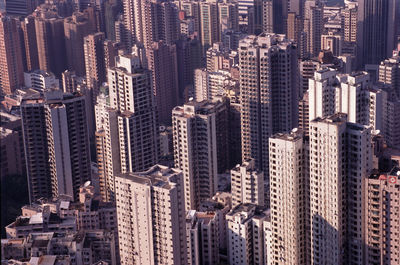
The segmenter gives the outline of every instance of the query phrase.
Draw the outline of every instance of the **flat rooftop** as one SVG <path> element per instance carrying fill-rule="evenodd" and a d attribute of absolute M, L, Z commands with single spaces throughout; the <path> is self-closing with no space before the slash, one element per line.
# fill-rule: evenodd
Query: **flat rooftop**
<path fill-rule="evenodd" d="M 394 176 L 398 178 L 400 181 L 400 169 L 399 167 L 395 167 L 389 172 L 382 172 L 376 169 L 374 169 L 370 175 L 367 177 L 370 179 L 376 179 L 383 180 L 387 180 L 389 176 Z"/>
<path fill-rule="evenodd" d="M 128 179 L 134 182 L 141 184 L 169 189 L 171 188 L 170 183 L 172 181 L 171 178 L 177 174 L 181 173 L 181 171 L 176 169 L 165 166 L 159 165 L 155 165 L 148 170 L 143 172 L 139 172 L 129 173 L 119 175 L 119 177 Z"/>
<path fill-rule="evenodd" d="M 271 136 L 270 138 L 275 139 L 279 139 L 287 141 L 292 141 L 294 142 L 300 139 L 303 139 L 303 131 L 296 128 L 289 133 L 278 133 Z"/>
<path fill-rule="evenodd" d="M 343 113 L 336 113 L 332 115 L 324 118 L 321 118 L 319 117 L 311 121 L 312 122 L 320 122 L 333 124 L 335 123 L 339 124 L 347 122 L 347 114 Z"/>

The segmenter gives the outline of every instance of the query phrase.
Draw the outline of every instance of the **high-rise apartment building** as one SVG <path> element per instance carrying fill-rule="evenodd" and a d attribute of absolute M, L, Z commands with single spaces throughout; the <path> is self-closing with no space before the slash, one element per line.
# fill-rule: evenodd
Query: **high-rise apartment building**
<path fill-rule="evenodd" d="M 160 12 L 157 16 L 162 19 L 157 21 L 156 26 L 160 25 L 161 27 L 160 31 L 161 31 L 159 38 L 154 41 L 164 40 L 169 46 L 173 44 L 179 39 L 179 35 L 180 30 L 179 29 L 178 10 L 177 6 L 173 3 L 168 2 L 164 2 L 159 6 Z"/>
<path fill-rule="evenodd" d="M 217 172 L 227 170 L 227 150 L 228 146 L 227 127 L 227 108 L 226 101 L 208 101 L 198 102 L 192 101 L 182 106 L 178 106 L 173 109 L 172 116 L 173 131 L 174 157 L 175 167 L 181 169 L 184 175 L 185 203 L 186 210 L 197 209 L 200 203 L 206 199 L 212 197 L 217 190 L 218 181 L 217 176 Z"/>
<path fill-rule="evenodd" d="M 163 40 L 168 44 L 172 44 L 179 38 L 179 31 L 178 10 L 175 4 L 170 2 L 160 2 L 145 0 L 139 0 L 137 1 L 123 1 L 124 13 L 124 23 L 127 36 L 126 37 L 126 46 L 130 47 L 135 43 L 140 43 L 147 47 L 151 46 L 153 42 Z"/>
<path fill-rule="evenodd" d="M 306 57 L 313 57 L 318 55 L 321 49 L 321 36 L 323 28 L 323 7 L 319 0 L 307 0 L 304 5 L 305 5 L 304 10 L 304 29 L 306 41 L 306 46 L 305 53 Z"/>
<path fill-rule="evenodd" d="M 304 93 L 303 97 L 299 102 L 299 115 L 298 128 L 303 131 L 304 135 L 307 136 L 309 135 L 309 124 L 310 120 L 309 115 L 310 112 L 309 107 L 309 93 L 308 91 Z"/>
<path fill-rule="evenodd" d="M 225 96 L 229 96 L 230 92 L 235 90 L 239 90 L 239 82 L 233 78 L 230 72 L 225 70 L 219 70 L 214 72 L 210 72 L 204 69 L 195 69 L 194 91 L 194 97 L 196 101 L 201 101 L 210 99 L 214 99 L 217 97 Z"/>
<path fill-rule="evenodd" d="M 217 212 L 213 211 L 202 212 L 193 210 L 189 210 L 186 219 L 186 228 L 188 259 L 188 264 L 198 265 L 203 264 L 219 264 L 220 261 L 219 256 L 219 240 L 221 231 L 219 231 L 219 217 Z"/>
<path fill-rule="evenodd" d="M 267 257 L 273 264 L 309 264 L 307 257 L 309 249 L 308 242 L 309 238 L 309 179 L 308 142 L 301 130 L 295 129 L 290 133 L 283 134 L 279 133 L 270 137 L 269 144 L 270 172 L 270 192 L 272 244 L 272 257 Z"/>
<path fill-rule="evenodd" d="M 146 56 L 148 67 L 148 69 L 152 71 L 152 82 L 155 101 L 157 107 L 158 121 L 159 123 L 167 125 L 171 123 L 171 116 L 173 108 L 178 105 L 178 96 L 179 92 L 177 60 L 177 54 L 176 45 L 168 45 L 165 41 L 154 42 L 154 43 L 146 49 Z"/>
<path fill-rule="evenodd" d="M 25 72 L 24 75 L 24 84 L 26 88 L 32 88 L 42 92 L 47 91 L 59 89 L 59 80 L 57 79 L 53 73 L 49 73 L 42 70 L 33 70 L 35 71 Z"/>
<path fill-rule="evenodd" d="M 30 202 L 34 202 L 41 198 L 52 198 L 52 181 L 50 171 L 50 167 L 48 166 L 49 156 L 47 145 L 46 120 L 45 107 L 44 109 L 45 101 L 41 96 L 36 98 L 26 99 L 21 101 L 21 112 L 23 131 L 23 135 L 25 151 L 27 176 L 28 180 L 29 196 Z"/>
<path fill-rule="evenodd" d="M 240 30 L 249 34 L 253 34 L 257 35 L 262 32 L 263 20 L 263 1 L 259 0 L 239 0 L 238 3 L 239 25 Z M 278 33 L 283 33 L 282 31 Z"/>
<path fill-rule="evenodd" d="M 396 167 L 389 172 L 381 174 L 378 171 L 365 178 L 364 186 L 365 190 L 363 205 L 363 210 L 365 217 L 365 236 L 364 234 L 366 248 L 364 264 L 395 264 L 399 263 L 400 251 L 398 247 L 400 243 L 399 235 L 400 233 L 400 212 L 397 210 L 400 206 L 400 202 L 398 199 L 400 196 L 400 168 Z"/>
<path fill-rule="evenodd" d="M 10 15 L 21 16 L 25 16 L 31 14 L 35 9 L 40 2 L 36 0 L 18 0 L 14 1 L 5 1 L 5 11 Z"/>
<path fill-rule="evenodd" d="M 392 92 L 388 93 L 386 105 L 387 107 L 386 112 L 383 113 L 386 115 L 382 115 L 383 119 L 383 125 L 384 129 L 383 130 L 385 137 L 387 145 L 399 149 L 400 147 L 400 99 Z"/>
<path fill-rule="evenodd" d="M 372 165 L 371 128 L 353 123 L 347 123 L 346 114 L 339 113 L 325 118 L 318 118 L 310 122 L 310 192 L 311 264 L 363 264 L 364 230 L 362 204 L 364 193 L 362 186 L 364 178 L 369 175 Z"/>
<path fill-rule="evenodd" d="M 369 125 L 370 108 L 369 92 L 371 92 L 367 89 L 371 88 L 371 82 L 369 74 L 365 72 L 359 72 L 348 75 L 338 76 L 341 80 L 340 81 L 340 86 L 336 87 L 335 98 L 336 112 L 346 113 L 349 122 L 357 123 L 365 125 Z M 379 113 L 372 113 L 374 115 L 379 115 Z M 380 128 L 373 128 L 376 129 L 382 129 Z"/>
<path fill-rule="evenodd" d="M 298 15 L 294 12 L 289 12 L 287 16 L 287 24 L 286 22 L 287 28 L 286 30 L 287 34 L 287 38 L 294 41 L 298 43 L 299 49 L 299 53 L 302 47 L 303 48 L 302 42 L 303 38 L 302 37 L 303 25 L 301 16 Z"/>
<path fill-rule="evenodd" d="M 106 78 L 105 58 L 104 53 L 104 43 L 105 37 L 104 33 L 99 32 L 97 33 L 87 35 L 84 39 L 83 46 L 84 50 L 85 62 L 86 83 L 89 89 L 91 89 L 93 94 L 92 96 L 94 102 L 98 92 L 98 90 L 103 82 L 105 82 Z"/>
<path fill-rule="evenodd" d="M 158 162 L 158 129 L 156 120 L 156 116 L 152 86 L 152 80 L 151 71 L 142 67 L 142 62 L 140 58 L 133 54 L 127 54 L 116 57 L 116 66 L 108 69 L 109 99 L 109 107 L 106 105 L 104 124 L 104 138 L 101 142 L 106 145 L 99 145 L 98 141 L 97 148 L 98 157 L 103 157 L 104 174 L 100 173 L 100 181 L 105 183 L 106 191 L 108 200 L 114 200 L 115 187 L 114 182 L 115 175 L 119 173 L 137 172 L 146 170 Z"/>
<path fill-rule="evenodd" d="M 185 211 L 184 202 L 184 188 L 183 175 L 182 171 L 159 165 L 155 165 L 146 171 L 138 173 L 132 173 L 117 175 L 115 180 L 116 188 L 116 198 L 118 225 L 119 244 L 121 260 L 121 264 L 187 264 L 186 243 Z"/>
<path fill-rule="evenodd" d="M 200 34 L 200 1 L 180 0 L 175 0 L 174 2 L 180 10 L 184 12 L 185 17 L 189 17 L 189 18 L 193 19 L 194 25 L 194 32 L 198 32 L 196 33 Z"/>
<path fill-rule="evenodd" d="M 189 100 L 189 96 L 188 90 L 193 86 L 194 70 L 201 67 L 202 50 L 200 41 L 195 37 L 181 37 L 181 39 L 177 41 L 176 45 L 177 47 L 177 57 L 179 89 L 179 103 L 181 104 Z"/>
<path fill-rule="evenodd" d="M 314 72 L 314 78 L 309 79 L 309 87 L 308 96 L 309 112 L 308 116 L 310 121 L 318 117 L 325 117 L 339 112 L 347 114 L 347 118 L 349 122 L 372 126 L 372 130 L 378 130 L 385 136 L 385 140 L 388 145 L 393 147 L 398 145 L 400 137 L 399 122 L 398 116 L 399 100 L 394 90 L 387 86 L 372 86 L 369 76 L 366 72 L 356 72 L 352 74 L 337 74 L 335 70 L 325 68 Z"/>
<path fill-rule="evenodd" d="M 325 68 L 314 72 L 314 77 L 309 79 L 309 88 L 308 92 L 309 104 L 309 120 L 311 121 L 318 117 L 325 117 L 334 114 L 336 111 L 336 101 L 335 97 L 336 91 L 336 87 L 340 87 L 340 80 L 337 79 L 337 73 L 334 69 Z"/>
<path fill-rule="evenodd" d="M 53 183 L 56 182 L 56 185 L 53 184 L 53 196 L 57 196 L 61 194 L 69 195 L 76 201 L 79 195 L 79 189 L 86 181 L 91 180 L 89 137 L 85 101 L 84 96 L 78 94 L 76 95 L 57 95 L 53 100 L 52 95 L 48 96 L 45 106 L 47 136 L 49 155 L 49 165 Z"/>
<path fill-rule="evenodd" d="M 238 19 L 239 21 L 238 12 L 238 3 L 225 1 L 227 2 L 218 3 L 218 18 L 219 30 L 218 28 L 219 35 L 218 40 L 222 42 L 222 36 L 224 31 L 230 29 L 234 31 L 238 31 L 239 29 L 239 24 Z"/>
<path fill-rule="evenodd" d="M 43 197 L 48 198 L 62 194 L 69 195 L 74 199 L 78 199 L 79 187 L 87 181 L 91 179 L 90 156 L 88 132 L 84 97 L 78 94 L 63 94 L 60 90 L 44 94 L 44 96 L 39 94 L 23 99 L 21 105 L 24 142 L 26 159 L 30 201 L 33 202 Z"/>
<path fill-rule="evenodd" d="M 217 1 L 210 1 L 208 2 L 200 2 L 200 37 L 203 48 L 203 53 L 216 42 L 219 40 L 219 31 L 218 10 Z"/>
<path fill-rule="evenodd" d="M 238 165 L 231 170 L 231 183 L 232 203 L 232 207 L 236 206 L 243 203 L 250 203 L 255 204 L 261 206 L 265 206 L 264 173 L 256 169 L 254 159 L 249 161 L 245 161 L 242 165 Z"/>
<path fill-rule="evenodd" d="M 310 121 L 318 117 L 326 117 L 327 115 L 331 115 L 337 112 L 347 113 L 348 122 L 361 123 L 359 124 L 369 125 L 370 117 L 372 115 L 380 115 L 381 113 L 370 112 L 370 108 L 371 102 L 370 95 L 374 90 L 370 90 L 371 86 L 371 82 L 369 76 L 366 72 L 360 72 L 347 75 L 340 75 L 334 70 L 326 68 L 316 71 L 314 74 L 314 78 L 309 79 L 309 87 Z M 373 128 L 377 130 L 382 128 Z"/>
<path fill-rule="evenodd" d="M 263 17 L 262 22 L 263 20 L 263 26 L 262 28 L 263 32 L 271 33 L 274 32 L 274 19 L 273 6 L 274 4 L 272 0 L 265 0 L 267 1 L 263 1 L 263 12 L 262 10 Z M 288 38 L 290 38 L 289 35 Z"/>
<path fill-rule="evenodd" d="M 67 68 L 64 34 L 64 20 L 58 16 L 58 14 L 53 11 L 46 10 L 45 8 L 39 9 L 35 13 L 35 26 L 39 64 L 40 69 L 45 71 L 54 73 L 58 77 L 60 77 L 62 72 Z"/>
<path fill-rule="evenodd" d="M 25 49 L 26 65 L 26 70 L 30 71 L 34 70 L 39 69 L 39 62 L 37 46 L 36 34 L 35 25 L 35 18 L 32 16 L 27 16 L 21 23 L 21 28 L 23 33 Z"/>
<path fill-rule="evenodd" d="M 341 11 L 344 17 L 344 41 L 349 42 L 353 42 L 354 44 L 357 40 L 357 27 L 358 7 L 357 2 L 347 2 L 345 8 Z"/>
<path fill-rule="evenodd" d="M 67 62 L 68 64 L 68 69 L 75 71 L 78 76 L 85 76 L 86 72 L 85 65 L 84 40 L 85 37 L 94 31 L 91 22 L 86 14 L 75 12 L 72 16 L 64 19 L 64 24 L 65 42 Z"/>
<path fill-rule="evenodd" d="M 400 23 L 400 3 L 395 0 L 382 1 L 378 0 L 362 0 L 358 2 L 357 44 L 360 51 L 360 63 L 377 65 L 383 60 L 391 56 L 392 53 L 398 40 Z"/>
<path fill-rule="evenodd" d="M 331 51 L 334 57 L 335 56 L 340 56 L 342 53 L 343 40 L 342 35 L 341 33 L 336 33 L 328 32 L 328 34 L 325 34 L 321 35 L 321 50 L 327 51 Z"/>
<path fill-rule="evenodd" d="M 298 90 L 298 73 L 297 52 L 296 47 L 292 41 L 286 39 L 283 35 L 267 34 L 263 34 L 258 36 L 249 36 L 240 41 L 239 48 L 240 84 L 241 108 L 242 142 L 242 160 L 255 159 L 256 166 L 259 170 L 263 171 L 266 178 L 265 184 L 268 185 L 268 178 L 269 172 L 268 163 L 269 159 L 267 142 L 269 137 L 273 134 L 279 132 L 289 132 L 292 128 L 297 127 L 298 101 L 299 97 Z"/>
<path fill-rule="evenodd" d="M 379 68 L 379 72 L 378 81 L 382 83 L 390 85 L 397 95 L 400 99 L 400 54 L 396 54 L 398 55 L 394 55 L 390 58 L 386 59 L 380 63 Z"/>
<path fill-rule="evenodd" d="M 314 77 L 314 73 L 315 71 L 320 69 L 322 64 L 318 61 L 314 60 L 302 60 L 299 62 L 300 82 L 300 89 L 299 94 L 302 95 L 309 89 L 309 79 Z"/>
<path fill-rule="evenodd" d="M 76 75 L 74 71 L 64 70 L 61 75 L 62 77 L 62 88 L 65 93 L 69 93 L 76 92 L 77 90 L 77 88 L 82 78 Z"/>
<path fill-rule="evenodd" d="M 23 63 L 22 50 L 20 36 L 18 27 L 19 21 L 16 19 L 12 18 L 0 13 L 0 93 L 4 95 L 9 95 L 13 93 L 13 91 L 23 85 Z"/>
<path fill-rule="evenodd" d="M 121 49 L 121 43 L 115 42 L 117 41 L 104 40 L 103 44 L 104 44 L 103 50 L 104 52 L 104 67 L 106 70 L 115 66 L 115 58 L 118 54 L 118 50 Z"/>
<path fill-rule="evenodd" d="M 264 232 L 266 227 L 268 227 L 269 219 L 269 212 L 263 207 L 247 203 L 245 204 L 241 204 L 233 208 L 226 216 L 228 241 L 228 258 L 229 264 L 236 264 L 240 265 L 249 264 L 266 264 L 267 254 L 266 247 L 268 239 L 265 236 Z"/>
<path fill-rule="evenodd" d="M 0 130 L 0 152 L 1 156 L 0 169 L 0 176 L 4 179 L 9 177 L 18 175 L 22 178 L 26 176 L 25 156 L 23 143 L 21 118 L 1 111 L 0 116 L 1 121 Z"/>
<path fill-rule="evenodd" d="M 238 64 L 238 54 L 236 51 L 232 51 L 225 46 L 221 43 L 214 43 L 206 52 L 206 70 L 210 72 L 215 72 L 219 70 L 229 70 L 234 66 L 232 65 Z"/>

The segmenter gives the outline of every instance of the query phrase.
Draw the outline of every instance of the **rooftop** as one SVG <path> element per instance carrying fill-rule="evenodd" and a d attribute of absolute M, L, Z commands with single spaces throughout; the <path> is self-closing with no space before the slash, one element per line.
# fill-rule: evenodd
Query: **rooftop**
<path fill-rule="evenodd" d="M 29 262 L 30 265 L 54 265 L 57 257 L 54 255 L 43 255 L 45 256 L 37 257 L 32 257 Z"/>
<path fill-rule="evenodd" d="M 263 218 L 267 216 L 267 208 L 265 207 L 254 204 L 248 203 L 243 203 L 245 204 L 240 204 L 233 208 L 227 215 L 228 216 L 239 216 L 243 218 L 242 220 L 241 218 L 241 223 L 245 223 L 246 222 L 250 219 L 255 217 L 256 218 Z"/>
<path fill-rule="evenodd" d="M 295 128 L 289 133 L 278 133 L 274 135 L 273 135 L 269 138 L 275 139 L 279 139 L 287 141 L 292 141 L 294 142 L 300 139 L 303 139 L 303 131 L 296 128 Z"/>
<path fill-rule="evenodd" d="M 324 118 L 321 118 L 319 117 L 310 122 L 320 122 L 333 124 L 336 123 L 340 123 L 338 124 L 345 123 L 347 120 L 347 114 L 343 113 L 336 113 L 332 115 Z"/>
<path fill-rule="evenodd" d="M 382 172 L 376 169 L 373 170 L 371 174 L 370 174 L 368 178 L 371 179 L 387 180 L 390 178 L 388 177 L 393 177 L 393 176 L 400 180 L 400 167 L 395 167 L 389 172 Z"/>
<path fill-rule="evenodd" d="M 0 138 L 5 138 L 7 136 L 12 134 L 13 132 L 12 130 L 2 127 L 0 127 Z"/>
<path fill-rule="evenodd" d="M 120 178 L 124 178 L 142 184 L 150 186 L 155 186 L 164 188 L 169 189 L 171 188 L 170 183 L 174 181 L 171 178 L 182 172 L 177 169 L 166 167 L 168 166 L 155 165 L 148 170 L 143 172 L 128 173 L 119 175 Z"/>

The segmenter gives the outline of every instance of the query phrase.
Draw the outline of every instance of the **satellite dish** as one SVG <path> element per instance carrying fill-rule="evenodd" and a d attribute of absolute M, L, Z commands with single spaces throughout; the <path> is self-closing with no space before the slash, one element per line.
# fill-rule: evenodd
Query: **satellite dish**
<path fill-rule="evenodd" d="M 295 128 L 291 130 L 293 131 L 291 132 L 296 133 L 298 130 L 298 128 Z"/>
<path fill-rule="evenodd" d="M 86 187 L 90 186 L 91 182 L 92 181 L 86 181 L 83 186 L 83 187 L 87 188 Z"/>

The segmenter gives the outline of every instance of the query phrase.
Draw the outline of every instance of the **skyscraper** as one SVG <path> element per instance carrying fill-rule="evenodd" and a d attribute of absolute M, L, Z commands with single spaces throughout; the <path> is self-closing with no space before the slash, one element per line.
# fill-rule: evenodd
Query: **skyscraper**
<path fill-rule="evenodd" d="M 309 107 L 309 93 L 308 91 L 304 93 L 303 97 L 299 102 L 299 115 L 298 128 L 303 131 L 305 136 L 308 136 L 309 134 L 309 124 L 310 120 L 309 116 L 310 112 Z"/>
<path fill-rule="evenodd" d="M 221 232 L 219 229 L 219 219 L 218 213 L 212 211 L 202 212 L 190 210 L 186 217 L 186 226 L 188 259 L 188 264 L 219 264 L 220 261 L 219 256 L 219 244 L 216 244 L 219 240 Z"/>
<path fill-rule="evenodd" d="M 7 14 L 12 15 L 21 16 L 25 16 L 31 14 L 35 9 L 40 2 L 36 0 L 19 0 L 11 1 L 7 0 L 6 2 L 5 0 L 5 6 Z"/>
<path fill-rule="evenodd" d="M 241 204 L 233 208 L 226 216 L 227 224 L 228 246 L 228 256 L 229 264 L 265 264 L 266 254 L 265 242 L 268 240 L 265 237 L 264 231 L 269 222 L 269 214 L 266 208 L 258 206 L 254 204 L 247 203 L 245 204 Z"/>
<path fill-rule="evenodd" d="M 296 46 L 282 35 L 266 34 L 258 36 L 249 36 L 240 41 L 239 48 L 240 84 L 241 106 L 242 144 L 242 160 L 255 159 L 256 166 L 259 170 L 263 171 L 266 178 L 266 185 L 268 185 L 268 178 L 269 172 L 268 163 L 269 159 L 267 142 L 269 137 L 273 134 L 279 132 L 288 132 L 293 128 L 297 126 L 298 92 L 298 72 L 297 53 Z"/>
<path fill-rule="evenodd" d="M 274 18 L 273 5 L 273 1 L 271 0 L 266 0 L 268 1 L 263 1 L 263 29 L 262 27 L 263 32 L 271 33 L 274 32 Z"/>
<path fill-rule="evenodd" d="M 255 204 L 261 206 L 265 206 L 265 196 L 264 185 L 264 176 L 263 172 L 256 169 L 254 159 L 249 161 L 245 161 L 242 165 L 238 165 L 231 170 L 231 183 L 232 203 L 232 207 L 236 207 L 238 205 L 242 203 L 250 203 Z"/>
<path fill-rule="evenodd" d="M 58 16 L 55 12 L 44 9 L 46 8 L 40 9 L 35 12 L 35 25 L 39 65 L 40 69 L 54 73 L 58 77 L 60 77 L 62 72 L 67 68 L 65 52 L 66 53 L 65 47 L 63 19 Z"/>
<path fill-rule="evenodd" d="M 226 151 L 227 145 L 222 145 L 224 139 L 226 142 L 227 129 L 223 124 L 227 122 L 220 118 L 220 112 L 226 112 L 226 102 L 216 101 L 207 101 L 199 102 L 191 101 L 183 106 L 178 106 L 173 109 L 172 116 L 173 132 L 174 154 L 174 159 L 175 167 L 183 170 L 185 193 L 185 207 L 187 210 L 192 209 L 197 209 L 200 203 L 206 199 L 212 197 L 217 190 L 218 181 L 217 177 L 218 169 L 222 163 L 217 162 L 227 155 Z"/>
<path fill-rule="evenodd" d="M 378 64 L 383 60 L 391 56 L 392 52 L 395 48 L 395 44 L 399 35 L 400 19 L 400 3 L 396 0 L 389 0 L 385 1 L 379 0 L 360 0 L 358 3 L 358 13 L 357 44 L 360 50 L 360 63 L 367 64 Z"/>
<path fill-rule="evenodd" d="M 186 237 L 183 176 L 182 171 L 159 165 L 155 165 L 146 171 L 138 173 L 134 173 L 124 174 L 116 176 L 116 199 L 118 222 L 119 245 L 121 258 L 121 264 L 187 264 L 186 247 Z"/>
<path fill-rule="evenodd" d="M 113 202 L 114 198 L 115 188 L 114 184 L 116 175 L 120 173 L 137 172 L 146 170 L 158 162 L 158 137 L 156 117 L 153 92 L 152 90 L 151 71 L 143 67 L 143 63 L 139 57 L 133 54 L 127 54 L 116 57 L 116 66 L 108 69 L 109 96 L 110 106 L 106 106 L 104 126 L 105 139 L 104 140 L 105 146 L 101 146 L 98 150 L 98 157 L 104 157 L 104 175 L 99 175 L 107 188 L 107 198 Z"/>
<path fill-rule="evenodd" d="M 364 227 L 363 223 L 362 202 L 364 194 L 362 187 L 363 180 L 369 173 L 372 167 L 371 136 L 370 128 L 352 123 L 347 123 L 346 114 L 339 113 L 322 119 L 318 118 L 310 122 L 310 214 L 311 240 L 311 264 L 363 264 L 363 250 L 364 244 L 363 239 Z"/>
<path fill-rule="evenodd" d="M 400 207 L 400 203 L 398 199 L 400 195 L 400 168 L 396 167 L 387 173 L 373 172 L 370 176 L 366 176 L 364 185 L 365 191 L 363 205 L 365 217 L 365 233 L 364 237 L 366 241 L 365 259 L 363 264 L 396 264 L 400 255 L 400 251 L 398 247 L 399 243 L 399 239 L 396 235 L 400 234 L 400 212 L 396 210 Z"/>
<path fill-rule="evenodd" d="M 68 195 L 77 201 L 79 194 L 79 189 L 86 181 L 91 180 L 91 171 L 90 158 L 89 137 L 85 102 L 85 98 L 81 95 L 58 95 L 54 98 L 49 93 L 45 107 L 47 136 L 49 155 L 49 160 L 50 172 L 53 183 L 53 196 L 56 197 L 62 194 Z M 29 130 L 28 127 L 23 129 Z"/>
<path fill-rule="evenodd" d="M 342 55 L 343 38 L 341 33 L 336 33 L 328 32 L 328 34 L 325 34 L 321 35 L 321 50 L 328 51 L 328 50 L 332 52 L 333 56 L 338 56 Z"/>
<path fill-rule="evenodd" d="M 178 39 L 179 35 L 178 9 L 174 3 L 166 2 L 160 2 L 145 0 L 129 1 L 123 1 L 124 11 L 124 23 L 127 36 L 126 35 L 127 47 L 131 47 L 135 42 L 140 43 L 146 47 L 151 46 L 153 42 L 163 40 L 168 44 L 172 44 Z"/>
<path fill-rule="evenodd" d="M 288 12 L 287 24 L 287 38 L 295 41 L 299 45 L 299 49 L 301 47 L 301 43 L 302 39 L 301 38 L 303 29 L 302 25 L 302 18 L 294 12 L 290 12 L 289 14 Z"/>
<path fill-rule="evenodd" d="M 378 81 L 391 86 L 391 90 L 392 88 L 400 99 L 400 54 L 396 54 L 398 55 L 394 55 L 390 58 L 384 60 L 380 63 L 379 68 L 379 72 Z"/>
<path fill-rule="evenodd" d="M 152 82 L 154 95 L 157 108 L 158 118 L 159 123 L 167 125 L 171 123 L 171 116 L 173 108 L 178 105 L 178 95 L 179 91 L 178 82 L 177 54 L 176 45 L 167 45 L 164 41 L 154 42 L 154 43 L 146 49 L 146 56 L 148 65 L 148 69 L 152 71 Z"/>
<path fill-rule="evenodd" d="M 15 89 L 20 88 L 21 85 L 23 85 L 23 66 L 22 51 L 21 44 L 20 35 L 18 31 L 18 20 L 4 15 L 0 13 L 0 93 L 4 95 L 5 94 L 12 94 Z"/>
<path fill-rule="evenodd" d="M 30 202 L 34 202 L 41 198 L 49 198 L 63 194 L 69 195 L 74 199 L 78 199 L 79 187 L 91 178 L 89 141 L 85 110 L 85 104 L 84 97 L 78 94 L 64 94 L 60 91 L 56 91 L 42 95 L 39 94 L 23 99 L 21 106 L 24 142 L 27 165 L 27 170 Z"/>
<path fill-rule="evenodd" d="M 309 79 L 309 88 L 308 92 L 309 104 L 309 121 L 313 120 L 318 117 L 325 117 L 331 115 L 335 113 L 335 86 L 338 86 L 338 81 L 336 77 L 337 72 L 331 69 L 326 68 L 315 72 L 314 77 Z M 324 98 L 324 100 L 321 99 Z"/>
<path fill-rule="evenodd" d="M 260 34 L 262 30 L 263 20 L 263 4 L 261 0 L 239 0 L 238 3 L 239 25 L 241 31 L 245 32 L 248 34 L 256 34 L 256 35 Z M 283 33 L 282 31 L 278 33 Z"/>
<path fill-rule="evenodd" d="M 105 66 L 104 49 L 104 43 L 105 37 L 104 33 L 97 32 L 99 33 L 90 34 L 84 38 L 84 50 L 86 74 L 86 83 L 89 89 L 95 90 L 93 94 L 93 102 L 97 94 L 96 92 L 100 86 L 106 79 L 106 70 Z"/>
<path fill-rule="evenodd" d="M 309 236 L 309 179 L 308 142 L 301 131 L 294 129 L 292 132 L 284 134 L 279 133 L 271 136 L 269 141 L 270 173 L 271 222 L 272 238 L 272 257 L 267 257 L 273 264 L 310 264 L 307 259 L 309 248 L 308 244 Z"/>
<path fill-rule="evenodd" d="M 219 34 L 218 15 L 217 2 L 209 1 L 211 2 L 200 2 L 200 27 L 201 31 L 200 33 L 201 37 L 200 37 L 202 44 L 203 48 L 203 52 L 204 52 L 216 42 L 219 40 Z"/>
<path fill-rule="evenodd" d="M 358 7 L 357 2 L 348 2 L 345 8 L 342 12 L 344 17 L 344 41 L 349 42 L 353 42 L 353 43 L 357 41 L 357 27 Z"/>
<path fill-rule="evenodd" d="M 118 51 L 121 47 L 121 43 L 119 43 L 115 41 L 106 40 L 103 42 L 104 48 L 103 46 L 104 56 L 104 67 L 106 70 L 115 66 L 115 58 L 118 54 Z"/>
<path fill-rule="evenodd" d="M 239 30 L 238 19 L 238 3 L 230 2 L 224 2 L 222 3 L 218 3 L 218 18 L 219 30 L 218 28 L 219 35 L 218 40 L 222 42 L 222 36 L 224 31 L 230 29 L 234 31 L 238 31 Z"/>
<path fill-rule="evenodd" d="M 85 76 L 86 72 L 85 71 L 84 41 L 85 37 L 94 31 L 94 30 L 88 16 L 82 13 L 75 12 L 72 16 L 64 19 L 64 24 L 65 42 L 67 62 L 68 64 L 68 69 L 75 71 L 78 76 Z"/>
<path fill-rule="evenodd" d="M 306 57 L 312 57 L 317 56 L 321 49 L 321 36 L 323 28 L 323 8 L 321 3 L 317 0 L 308 0 L 305 2 L 304 15 L 304 21 L 303 23 L 306 41 L 306 45 L 305 52 Z"/>
<path fill-rule="evenodd" d="M 25 49 L 26 62 L 27 70 L 30 71 L 34 70 L 39 69 L 39 62 L 37 46 L 36 34 L 35 25 L 35 20 L 33 16 L 27 16 L 21 23 L 21 28 L 23 32 Z"/>
<path fill-rule="evenodd" d="M 46 120 L 44 104 L 46 100 L 41 97 L 36 97 L 28 100 L 24 99 L 21 103 L 21 112 L 24 144 L 26 161 L 29 195 L 30 202 L 34 202 L 41 198 L 52 198 L 52 181 L 50 171 L 50 167 L 48 166 L 49 156 L 47 145 Z"/>
<path fill-rule="evenodd" d="M 189 97 L 187 92 L 189 87 L 193 85 L 194 70 L 201 67 L 201 60 L 202 52 L 201 45 L 200 41 L 196 38 L 186 37 L 181 37 L 181 39 L 177 41 L 176 45 L 177 47 L 177 60 L 178 70 L 179 92 L 179 102 L 180 104 L 187 101 Z"/>

